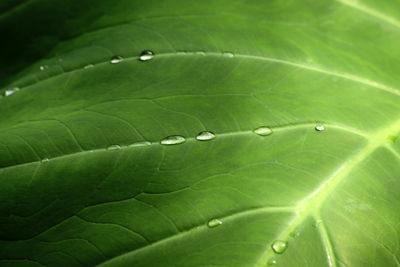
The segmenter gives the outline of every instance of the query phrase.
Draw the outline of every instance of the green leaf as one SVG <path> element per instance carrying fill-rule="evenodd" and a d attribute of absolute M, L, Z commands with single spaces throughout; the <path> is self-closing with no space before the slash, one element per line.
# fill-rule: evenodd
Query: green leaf
<path fill-rule="evenodd" d="M 219 0 L 187 1 L 157 0 L 78 1 L 27 0 L 23 1 L 4 1 L 0 4 L 1 70 L 0 135 L 0 266 L 74 266 L 99 264 L 103 266 L 364 266 L 400 266 L 400 148 L 398 137 L 400 130 L 400 49 L 400 11 L 395 0 L 279 1 L 273 0 L 235 1 Z"/>

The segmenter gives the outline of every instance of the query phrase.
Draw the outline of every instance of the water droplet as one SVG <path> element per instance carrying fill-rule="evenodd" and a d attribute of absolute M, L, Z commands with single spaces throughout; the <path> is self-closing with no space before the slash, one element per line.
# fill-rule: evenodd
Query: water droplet
<path fill-rule="evenodd" d="M 129 145 L 129 147 L 133 147 L 146 146 L 151 145 L 151 142 L 147 141 L 143 141 L 139 142 L 136 142 L 132 144 Z"/>
<path fill-rule="evenodd" d="M 123 59 L 124 61 L 124 58 L 120 56 L 113 56 L 110 61 L 111 64 L 115 64 L 120 63 Z"/>
<path fill-rule="evenodd" d="M 50 161 L 49 160 L 48 158 L 45 158 L 41 160 L 42 163 L 46 163 Z"/>
<path fill-rule="evenodd" d="M 231 52 L 223 52 L 223 56 L 230 58 L 233 58 L 234 56 L 235 55 Z"/>
<path fill-rule="evenodd" d="M 299 236 L 300 236 L 300 232 L 298 231 L 294 231 L 290 233 L 290 237 L 295 238 Z"/>
<path fill-rule="evenodd" d="M 171 135 L 166 137 L 162 140 L 159 142 L 163 145 L 176 145 L 184 143 L 186 141 L 185 137 L 177 135 Z"/>
<path fill-rule="evenodd" d="M 273 260 L 268 261 L 268 265 L 273 265 L 277 264 L 277 261 L 275 259 L 271 259 Z"/>
<path fill-rule="evenodd" d="M 326 128 L 322 125 L 317 125 L 316 127 L 315 125 L 315 130 L 318 131 L 324 131 L 325 129 Z"/>
<path fill-rule="evenodd" d="M 314 228 L 318 228 L 322 222 L 322 220 L 316 220 L 313 224 L 313 226 Z"/>
<path fill-rule="evenodd" d="M 4 91 L 3 95 L 5 96 L 9 96 L 13 94 L 18 91 L 19 91 L 19 88 L 17 87 L 13 87 L 15 88 L 11 88 Z"/>
<path fill-rule="evenodd" d="M 217 219 L 213 219 L 209 221 L 208 221 L 207 225 L 209 228 L 213 228 L 218 226 L 222 224 L 223 222 L 221 220 Z"/>
<path fill-rule="evenodd" d="M 39 67 L 41 71 L 43 71 L 49 67 L 47 65 L 43 65 Z"/>
<path fill-rule="evenodd" d="M 273 133 L 271 128 L 264 126 L 260 126 L 262 127 L 259 127 L 252 131 L 255 133 L 262 136 L 267 136 L 272 134 Z"/>
<path fill-rule="evenodd" d="M 84 65 L 84 69 L 86 69 L 94 67 L 94 65 L 93 64 L 89 64 L 85 66 Z"/>
<path fill-rule="evenodd" d="M 207 54 L 203 51 L 198 51 L 196 52 L 195 53 L 195 54 L 203 56 L 204 56 Z"/>
<path fill-rule="evenodd" d="M 276 242 L 275 240 L 271 246 L 274 252 L 278 254 L 280 254 L 284 253 L 287 248 L 288 244 L 286 241 L 276 240 Z"/>
<path fill-rule="evenodd" d="M 204 132 L 200 132 L 196 137 L 196 139 L 200 141 L 204 141 L 211 140 L 215 138 L 215 134 L 209 131 L 202 131 Z"/>
<path fill-rule="evenodd" d="M 144 50 L 146 51 L 143 51 L 139 57 L 139 60 L 142 61 L 147 61 L 151 60 L 154 56 L 154 53 L 153 52 L 149 50 Z"/>
<path fill-rule="evenodd" d="M 112 145 L 108 147 L 107 150 L 117 150 L 121 148 L 119 145 Z"/>

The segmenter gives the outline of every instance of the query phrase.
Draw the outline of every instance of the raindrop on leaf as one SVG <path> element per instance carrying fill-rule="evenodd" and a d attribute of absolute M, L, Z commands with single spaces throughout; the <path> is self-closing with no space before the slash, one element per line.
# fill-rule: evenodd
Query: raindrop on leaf
<path fill-rule="evenodd" d="M 152 59 L 153 59 L 154 55 L 154 53 L 153 52 L 149 50 L 144 50 L 146 51 L 143 51 L 139 57 L 139 60 L 142 61 L 148 61 Z"/>
<path fill-rule="evenodd" d="M 287 248 L 288 244 L 286 241 L 276 240 L 276 242 L 275 240 L 271 246 L 274 252 L 278 254 L 280 254 L 284 253 Z"/>
<path fill-rule="evenodd" d="M 215 134 L 209 131 L 202 131 L 204 132 L 200 132 L 196 137 L 197 140 L 202 141 L 206 141 L 211 140 L 215 138 Z"/>
<path fill-rule="evenodd" d="M 111 64 L 116 64 L 121 62 L 122 60 L 123 62 L 123 57 L 119 56 L 113 56 L 110 61 Z"/>
<path fill-rule="evenodd" d="M 213 228 L 218 226 L 222 224 L 223 222 L 219 219 L 213 219 L 209 221 L 208 221 L 207 225 L 209 228 Z"/>
<path fill-rule="evenodd" d="M 272 134 L 273 133 L 271 128 L 265 126 L 261 126 L 261 127 L 256 128 L 253 132 L 261 136 L 267 136 Z"/>
<path fill-rule="evenodd" d="M 174 145 L 183 143 L 187 140 L 182 136 L 168 136 L 160 141 L 161 144 L 164 145 Z"/>

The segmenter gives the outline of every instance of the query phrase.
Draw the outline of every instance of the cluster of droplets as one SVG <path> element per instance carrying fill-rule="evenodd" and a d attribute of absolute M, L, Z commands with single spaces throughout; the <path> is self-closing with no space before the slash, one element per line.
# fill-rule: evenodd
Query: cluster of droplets
<path fill-rule="evenodd" d="M 171 145 L 176 145 L 185 143 L 187 140 L 184 136 L 176 135 L 172 135 L 164 138 L 159 142 L 161 143 L 159 144 L 168 146 Z M 217 137 L 216 136 L 213 132 L 209 131 L 203 131 L 196 135 L 195 139 L 199 141 L 208 141 L 212 140 Z M 272 134 L 273 132 L 271 128 L 266 126 L 262 126 L 253 130 L 254 133 L 261 136 L 268 136 Z M 147 145 L 151 145 L 153 143 L 146 141 L 142 141 L 144 142 L 139 142 L 129 145 L 129 147 L 143 146 Z M 118 145 L 112 145 L 107 148 L 107 150 L 116 150 L 122 148 Z M 314 127 L 316 131 L 322 131 L 325 129 L 323 125 L 318 125 Z"/>

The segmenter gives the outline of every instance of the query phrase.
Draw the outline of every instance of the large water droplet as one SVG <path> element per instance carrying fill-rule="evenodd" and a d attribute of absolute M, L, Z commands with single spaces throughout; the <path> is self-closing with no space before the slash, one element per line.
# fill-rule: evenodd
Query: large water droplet
<path fill-rule="evenodd" d="M 121 56 L 113 56 L 110 61 L 111 64 L 116 64 L 121 62 L 122 60 L 123 62 L 123 57 Z"/>
<path fill-rule="evenodd" d="M 112 145 L 108 147 L 107 150 L 117 150 L 121 148 L 119 145 Z"/>
<path fill-rule="evenodd" d="M 144 50 L 146 51 L 143 51 L 139 57 L 139 60 L 142 61 L 147 61 L 153 59 L 154 55 L 154 53 L 153 52 L 149 50 Z"/>
<path fill-rule="evenodd" d="M 325 129 L 326 128 L 322 125 L 317 125 L 316 127 L 315 125 L 315 130 L 318 131 L 324 131 Z"/>
<path fill-rule="evenodd" d="M 204 141 L 211 140 L 215 138 L 215 134 L 209 131 L 202 131 L 204 132 L 200 132 L 196 137 L 196 139 L 200 141 Z"/>
<path fill-rule="evenodd" d="M 18 91 L 19 91 L 19 88 L 17 87 L 13 87 L 15 88 L 11 88 L 4 91 L 3 95 L 5 96 L 9 96 L 13 94 Z"/>
<path fill-rule="evenodd" d="M 272 134 L 273 133 L 271 128 L 264 126 L 260 126 L 262 127 L 259 127 L 252 131 L 255 133 L 262 136 L 267 136 Z"/>
<path fill-rule="evenodd" d="M 164 145 L 174 145 L 183 143 L 187 140 L 182 136 L 168 136 L 160 141 L 161 144 Z"/>
<path fill-rule="evenodd" d="M 280 254 L 285 253 L 283 252 L 287 249 L 288 243 L 286 241 L 276 240 L 276 242 L 275 240 L 271 246 L 274 252 L 278 254 Z"/>
<path fill-rule="evenodd" d="M 213 228 L 218 226 L 222 224 L 223 222 L 219 219 L 213 219 L 209 221 L 208 221 L 207 225 L 209 228 Z"/>
<path fill-rule="evenodd" d="M 136 147 L 143 146 L 147 146 L 151 145 L 151 142 L 147 141 L 139 141 L 141 142 L 136 142 L 132 144 L 129 145 L 129 147 Z"/>

